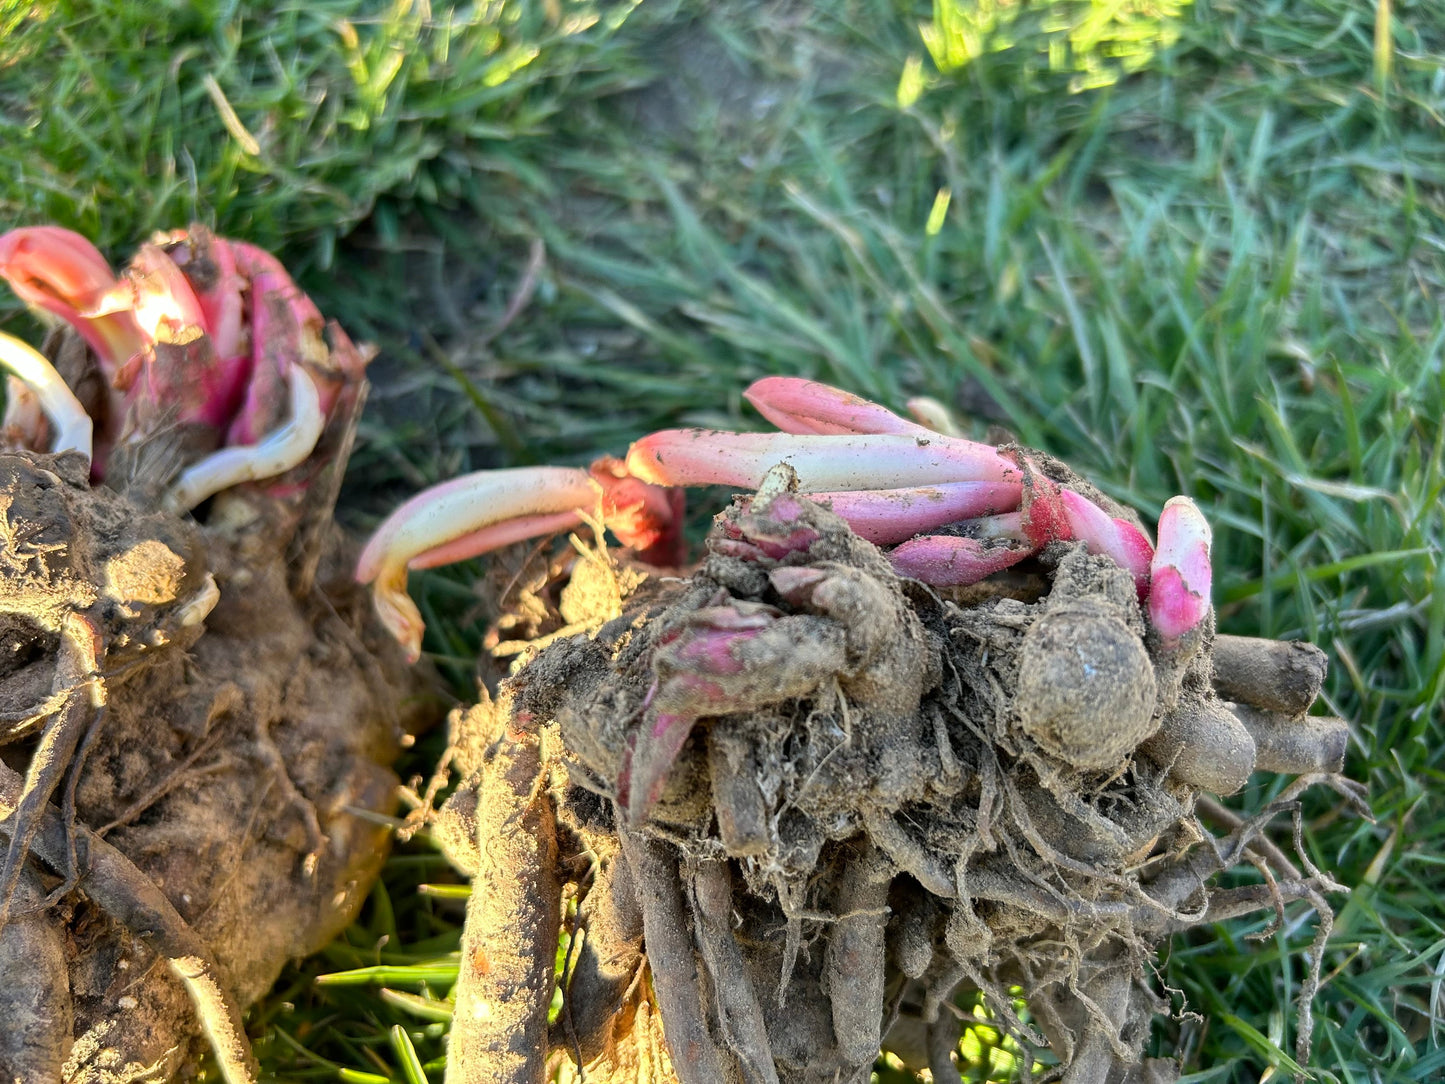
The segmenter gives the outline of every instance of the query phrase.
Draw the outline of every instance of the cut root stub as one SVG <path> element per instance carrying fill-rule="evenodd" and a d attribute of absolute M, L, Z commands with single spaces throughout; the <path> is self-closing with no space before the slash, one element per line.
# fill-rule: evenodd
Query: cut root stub
<path fill-rule="evenodd" d="M 676 1081 L 864 1081 L 879 1047 L 890 1046 L 911 1066 L 949 1080 L 956 1031 L 947 1003 L 981 995 L 1000 1028 L 1028 1047 L 1050 1046 L 1072 1084 L 1163 1079 L 1164 1064 L 1140 1060 L 1149 1018 L 1159 1007 L 1147 977 L 1160 938 L 1211 919 L 1217 897 L 1234 913 L 1309 899 L 1314 907 L 1333 883 L 1306 861 L 1283 863 L 1257 895 L 1218 897 L 1209 880 L 1258 841 L 1312 775 L 1263 814 L 1215 840 L 1191 812 L 1200 793 L 1235 791 L 1256 771 L 1338 771 L 1346 729 L 1336 720 L 1297 717 L 1313 676 L 1282 700 L 1255 677 L 1311 655 L 1260 640 L 1230 641 L 1224 667 L 1212 653 L 1213 632 L 1164 646 L 1151 632 L 1131 574 L 1078 544 L 1055 544 L 1034 560 L 1044 589 L 1022 600 L 983 590 L 953 602 L 908 579 L 833 513 L 782 489 L 742 502 L 719 518 L 712 554 L 689 580 L 646 581 L 622 609 L 599 613 L 588 634 L 552 643 L 516 672 L 506 688 L 510 717 L 550 749 L 548 792 L 556 797 L 560 870 L 586 869 L 581 922 L 597 924 L 577 963 L 552 1040 L 601 1080 L 640 1057 L 623 1024 L 659 1009 Z M 638 764 L 646 764 L 649 801 L 627 800 Z M 1013 989 L 1023 988 L 1035 1025 L 1014 1013 Z M 663 712 L 686 722 L 682 731 L 657 726 Z M 645 953 L 652 984 L 634 982 Z"/>
<path fill-rule="evenodd" d="M 537 739 L 519 736 L 501 742 L 486 770 L 488 783 L 480 792 L 477 814 L 478 838 L 488 840 L 468 902 L 460 965 L 465 978 L 458 982 L 451 1035 L 449 1080 L 464 1084 L 496 1080 L 539 1081 L 545 1080 L 547 1009 L 551 1001 L 554 959 L 534 951 L 534 945 L 557 944 L 561 894 L 557 876 L 555 816 L 549 795 L 539 790 L 543 770 Z M 469 1067 L 486 1068 L 486 1076 L 469 1072 Z"/>

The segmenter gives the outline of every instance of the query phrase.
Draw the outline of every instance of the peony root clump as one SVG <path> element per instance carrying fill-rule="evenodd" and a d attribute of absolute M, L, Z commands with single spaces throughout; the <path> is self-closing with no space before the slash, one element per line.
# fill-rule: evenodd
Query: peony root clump
<path fill-rule="evenodd" d="M 0 273 L 23 299 L 63 320 L 41 351 L 0 335 L 0 361 L 10 372 L 0 459 L 0 839 L 0 1078 L 28 1082 L 163 1080 L 194 1073 L 208 1048 L 228 1082 L 256 1079 L 240 1011 L 271 987 L 286 961 L 316 951 L 354 917 L 382 863 L 397 783 L 391 769 L 406 727 L 420 724 L 419 685 L 345 574 L 354 555 L 330 519 L 362 395 L 367 356 L 321 316 L 271 255 L 196 227 L 155 237 L 119 277 L 80 236 L 44 226 L 0 235 Z"/>
<path fill-rule="evenodd" d="M 1310 1006 L 1333 913 L 1324 895 L 1344 890 L 1299 851 L 1292 859 L 1267 834 L 1309 786 L 1328 785 L 1362 809 L 1360 790 L 1341 776 L 1348 728 L 1340 719 L 1306 715 L 1324 681 L 1324 655 L 1312 646 L 1215 635 L 1207 522 L 1185 497 L 1166 504 L 1156 547 L 1135 517 L 1046 455 L 945 437 L 863 400 L 808 382 L 770 377 L 747 394 L 783 434 L 659 433 L 589 473 L 552 468 L 471 475 L 414 498 L 379 530 L 358 565 L 386 624 L 416 652 L 421 624 L 404 591 L 406 571 L 586 522 L 599 537 L 538 579 L 525 602 L 535 639 L 495 694 L 453 717 L 453 765 L 466 779 L 432 824 L 456 864 L 473 877 L 449 1057 L 449 1080 L 534 1082 L 557 1070 L 592 1081 L 775 1082 L 865 1081 L 882 1048 L 938 1081 L 958 1081 L 959 996 L 974 992 L 1028 1056 L 1050 1050 L 1069 1084 L 1172 1080 L 1176 1062 L 1142 1057 L 1151 1017 L 1168 1009 L 1153 968 L 1159 945 L 1189 927 L 1305 901 L 1319 917 L 1297 1019 L 1298 1060 L 1309 1059 Z M 722 483 L 746 490 L 716 519 L 703 560 L 684 575 L 636 556 L 675 552 L 678 507 L 668 487 Z M 1237 791 L 1256 770 L 1297 776 L 1260 815 L 1242 821 L 1210 797 Z M 569 929 L 561 1015 L 549 1028 L 554 944 Z M 1259 882 L 1221 888 L 1216 875 L 1247 864 Z M 628 547 L 617 561 L 600 543 L 604 526 Z"/>

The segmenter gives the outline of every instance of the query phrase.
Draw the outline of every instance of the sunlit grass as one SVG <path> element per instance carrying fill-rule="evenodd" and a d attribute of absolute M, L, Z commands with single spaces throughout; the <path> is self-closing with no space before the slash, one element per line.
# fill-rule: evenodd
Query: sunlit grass
<path fill-rule="evenodd" d="M 505 175 L 510 143 L 537 135 L 558 104 L 551 82 L 562 75 L 600 88 L 629 74 L 601 63 L 592 76 L 578 70 L 625 23 L 634 5 L 569 0 L 539 5 L 486 2 L 460 8 L 433 6 L 421 0 L 313 0 L 266 5 L 163 4 L 167 17 L 131 0 L 100 0 L 83 5 L 0 6 L 0 23 L 11 26 L 4 48 L 30 61 L 0 70 L 0 139 L 12 167 L 0 181 L 0 221 L 56 217 L 75 223 L 108 250 L 124 249 L 149 230 L 195 219 L 223 225 L 269 247 L 305 238 L 311 262 L 329 268 L 336 240 L 373 212 L 380 196 L 434 203 L 459 200 L 481 175 Z"/>
<path fill-rule="evenodd" d="M 1013 50 L 1021 54 L 1019 69 L 1025 72 L 1041 67 L 1070 76 L 1068 88 L 1075 92 L 1102 88 L 1146 67 L 1162 51 L 1179 41 L 1181 21 L 1192 0 L 1046 0 L 1042 3 L 1027 3 L 1022 0 L 933 0 L 933 18 L 919 26 L 923 44 L 939 73 L 955 73 L 987 54 Z"/>

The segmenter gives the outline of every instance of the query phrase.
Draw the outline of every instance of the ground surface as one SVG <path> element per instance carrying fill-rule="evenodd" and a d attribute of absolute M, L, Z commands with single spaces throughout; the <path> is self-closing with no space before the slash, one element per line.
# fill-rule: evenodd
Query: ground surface
<path fill-rule="evenodd" d="M 1338 1079 L 1415 1080 L 1441 1071 L 1441 811 L 1437 788 L 1445 750 L 1445 565 L 1441 565 L 1445 159 L 1445 36 L 1431 2 L 1039 4 L 1026 19 L 999 2 L 762 4 L 381 4 L 350 0 L 225 6 L 1 3 L 0 70 L 0 141 L 19 168 L 0 175 L 0 226 L 49 219 L 84 230 L 119 257 L 149 230 L 196 218 L 280 250 L 326 310 L 384 349 L 343 512 L 360 529 L 419 485 L 479 466 L 582 460 L 665 423 L 756 424 L 737 399 L 747 379 L 772 372 L 818 376 L 890 403 L 921 392 L 959 404 L 980 436 L 991 423 L 1062 457 L 1150 518 L 1172 492 L 1195 496 L 1215 525 L 1221 629 L 1313 640 L 1334 657 L 1327 708 L 1358 721 L 1348 771 L 1370 785 L 1378 825 L 1361 824 L 1323 800 L 1310 808 L 1305 841 L 1316 861 L 1359 889 L 1337 923 L 1317 1013 L 1317 1061 Z M 450 877 L 420 846 L 395 858 L 361 921 L 251 1016 L 266 1064 L 285 1078 L 423 1079 L 435 1070 L 447 1008 L 433 999 L 454 973 L 460 906 L 416 884 Z M 1307 920 L 1257 946 L 1240 923 L 1176 943 L 1166 975 L 1211 1020 L 1161 1026 L 1157 1041 L 1186 1051 L 1199 1080 L 1252 1080 L 1287 1068 L 1298 969 L 1282 957 L 1309 937 Z M 471 566 L 417 584 L 437 656 L 463 694 L 487 617 Z M 381 965 L 358 985 L 313 984 L 315 973 Z M 1232 801 L 1247 810 L 1270 796 L 1253 787 Z M 28 318 L 3 309 L 4 327 L 32 333 Z"/>

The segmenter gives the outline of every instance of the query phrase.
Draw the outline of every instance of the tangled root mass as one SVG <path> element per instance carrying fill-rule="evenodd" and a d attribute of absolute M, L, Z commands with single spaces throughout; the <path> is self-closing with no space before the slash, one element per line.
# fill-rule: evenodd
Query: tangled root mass
<path fill-rule="evenodd" d="M 1317 977 L 1333 882 L 1300 856 L 1302 871 L 1261 833 L 1307 786 L 1322 782 L 1358 797 L 1340 777 L 1345 729 L 1339 720 L 1303 717 L 1324 675 L 1315 649 L 1199 633 L 1167 647 L 1147 630 L 1131 576 L 1079 546 L 1054 545 L 1033 567 L 947 596 L 898 577 L 880 553 L 830 512 L 783 490 L 738 502 L 719 518 L 708 556 L 689 580 L 612 580 L 596 553 L 576 564 L 571 594 L 611 600 L 593 610 L 615 614 L 591 634 L 553 642 L 503 683 L 499 696 L 453 719 L 459 767 L 477 773 L 444 810 L 437 828 L 465 868 L 488 867 L 486 840 L 516 830 L 556 841 L 530 850 L 555 856 L 520 872 L 469 916 L 462 985 L 491 1009 L 488 1038 L 452 1040 L 457 1080 L 540 1081 L 565 1053 L 590 1079 L 773 1082 L 865 1081 L 881 1047 L 940 1080 L 957 1080 L 958 994 L 979 991 L 1000 1027 L 1030 1051 L 1052 1050 L 1070 1084 L 1170 1079 L 1177 1069 L 1141 1056 L 1151 1017 L 1167 1007 L 1151 969 L 1160 942 L 1187 927 L 1306 898 L 1322 919 L 1310 970 Z M 547 922 L 535 943 L 518 945 L 518 915 L 543 898 L 554 916 L 568 882 L 581 893 L 560 1018 L 545 1043 L 498 1060 L 507 1035 L 537 1032 L 551 988 L 520 998 L 524 975 L 470 970 L 472 958 L 550 956 Z M 1201 795 L 1236 790 L 1257 767 L 1301 775 L 1265 813 L 1218 837 L 1199 819 Z M 1217 889 L 1212 876 L 1243 861 L 1269 868 L 1264 885 Z M 1307 1057 L 1313 978 L 1301 995 L 1299 1054 Z M 1028 1023 L 1014 1011 L 1016 987 L 1029 1006 Z"/>

